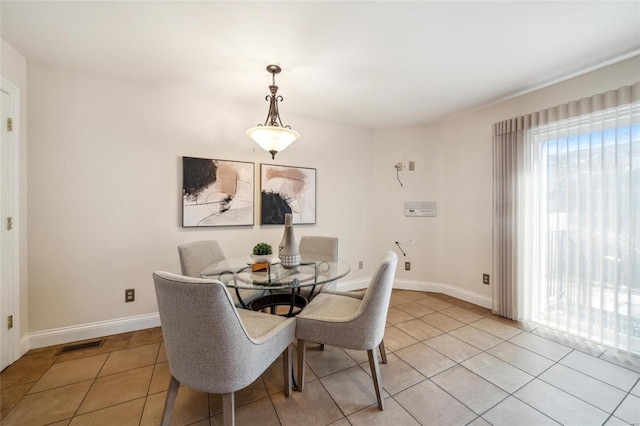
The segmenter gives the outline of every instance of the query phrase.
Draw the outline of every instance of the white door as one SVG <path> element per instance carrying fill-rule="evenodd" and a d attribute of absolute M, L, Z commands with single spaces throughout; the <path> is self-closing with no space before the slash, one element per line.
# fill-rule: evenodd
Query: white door
<path fill-rule="evenodd" d="M 14 215 L 17 211 L 17 193 L 17 155 L 18 145 L 17 130 L 14 125 L 16 118 L 13 113 L 19 109 L 16 108 L 18 97 L 16 88 L 3 79 L 0 91 L 1 96 L 0 113 L 0 202 L 0 343 L 0 371 L 16 360 L 19 355 L 17 324 L 18 271 L 17 230 L 9 224 L 9 220 L 15 223 Z M 10 318 L 12 318 L 14 327 L 10 327 Z M 12 123 L 8 123 L 11 117 Z"/>

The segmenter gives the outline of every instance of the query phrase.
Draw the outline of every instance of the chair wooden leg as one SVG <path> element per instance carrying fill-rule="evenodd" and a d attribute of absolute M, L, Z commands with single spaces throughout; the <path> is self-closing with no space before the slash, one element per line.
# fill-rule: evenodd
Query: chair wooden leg
<path fill-rule="evenodd" d="M 181 383 L 171 375 L 171 378 L 168 391 L 166 396 L 164 410 L 161 424 L 164 426 L 169 426 L 171 421 L 172 414 L 176 399 L 178 390 Z"/>
<path fill-rule="evenodd" d="M 384 410 L 384 400 L 381 395 L 382 389 L 382 381 L 377 356 L 374 352 L 374 350 L 367 350 L 371 372 L 376 394 L 378 406 L 380 410 Z"/>
<path fill-rule="evenodd" d="M 233 392 L 229 393 L 222 394 L 223 414 L 223 422 L 224 426 L 235 426 L 235 396 Z"/>
<path fill-rule="evenodd" d="M 305 340 L 298 339 L 297 349 L 298 353 L 297 358 L 298 369 L 298 373 L 297 378 L 298 376 L 297 390 L 301 392 L 303 391 L 305 375 L 306 351 L 306 344 Z"/>
<path fill-rule="evenodd" d="M 385 347 L 384 344 L 384 340 L 381 340 L 381 343 L 379 344 L 379 348 L 381 359 L 382 364 L 387 364 L 387 360 Z"/>
<path fill-rule="evenodd" d="M 286 397 L 290 397 L 292 390 L 292 355 L 291 344 L 284 350 L 283 354 L 283 364 L 284 386 L 284 392 Z"/>

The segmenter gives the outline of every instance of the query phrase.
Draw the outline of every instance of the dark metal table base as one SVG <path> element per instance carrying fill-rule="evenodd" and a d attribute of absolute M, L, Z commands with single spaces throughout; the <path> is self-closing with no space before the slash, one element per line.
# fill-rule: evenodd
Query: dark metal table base
<path fill-rule="evenodd" d="M 261 311 L 268 308 L 270 309 L 271 313 L 275 313 L 276 308 L 279 306 L 288 306 L 289 308 L 288 312 L 282 316 L 290 317 L 295 316 L 298 312 L 293 310 L 296 308 L 303 309 L 307 303 L 307 299 L 302 296 L 294 294 L 286 294 L 282 293 L 280 294 L 272 294 L 261 297 L 253 301 L 249 305 L 250 309 L 257 311 Z"/>

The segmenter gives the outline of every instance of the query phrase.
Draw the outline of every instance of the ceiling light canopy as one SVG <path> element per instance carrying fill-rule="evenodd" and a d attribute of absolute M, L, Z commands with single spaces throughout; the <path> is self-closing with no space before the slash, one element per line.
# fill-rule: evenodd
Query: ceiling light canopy
<path fill-rule="evenodd" d="M 277 153 L 287 148 L 289 145 L 300 137 L 299 133 L 293 130 L 287 125 L 283 125 L 279 113 L 278 102 L 283 100 L 283 96 L 277 95 L 278 87 L 275 83 L 275 74 L 281 73 L 281 68 L 276 65 L 269 65 L 266 69 L 272 76 L 272 84 L 269 88 L 271 94 L 266 96 L 265 100 L 269 101 L 269 110 L 264 124 L 260 124 L 247 130 L 246 134 L 265 150 L 271 153 L 273 160 Z"/>

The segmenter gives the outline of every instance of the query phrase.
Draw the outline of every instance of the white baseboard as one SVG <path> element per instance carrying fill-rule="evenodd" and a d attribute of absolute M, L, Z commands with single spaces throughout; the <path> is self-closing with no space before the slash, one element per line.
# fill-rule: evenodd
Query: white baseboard
<path fill-rule="evenodd" d="M 85 324 L 35 332 L 28 335 L 28 346 L 32 349 L 78 341 L 117 334 L 161 326 L 158 312 L 118 319 Z"/>
<path fill-rule="evenodd" d="M 492 298 L 472 292 L 453 286 L 443 283 L 400 280 L 395 279 L 393 287 L 395 289 L 412 290 L 419 291 L 432 292 L 445 294 L 476 305 L 491 309 L 492 307 Z M 362 279 L 362 280 L 339 282 L 337 284 L 337 289 L 341 291 L 348 291 L 366 288 L 369 283 L 369 279 Z"/>
<path fill-rule="evenodd" d="M 20 353 L 23 354 L 32 349 L 84 340 L 161 326 L 158 312 L 154 313 L 117 319 L 47 330 L 32 333 L 20 339 Z M 492 305 L 491 298 L 442 283 L 401 280 L 394 280 L 394 288 L 399 289 L 433 292 L 445 294 L 483 307 L 491 309 Z M 365 278 L 357 280 L 338 282 L 337 289 L 341 291 L 348 291 L 366 288 L 371 279 Z"/>

